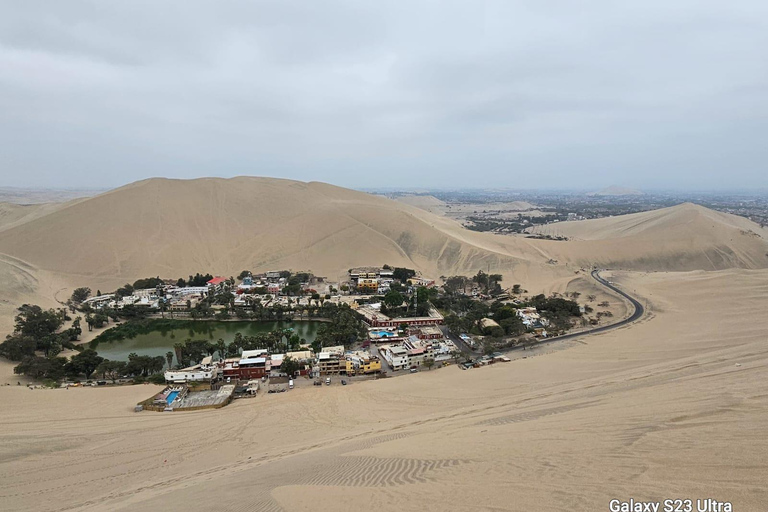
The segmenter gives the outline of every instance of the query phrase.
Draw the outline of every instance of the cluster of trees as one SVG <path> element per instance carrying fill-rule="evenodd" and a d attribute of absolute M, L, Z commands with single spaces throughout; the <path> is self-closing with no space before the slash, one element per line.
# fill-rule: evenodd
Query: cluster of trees
<path fill-rule="evenodd" d="M 467 294 L 467 288 L 476 286 L 484 293 L 494 296 L 502 293 L 501 283 L 503 278 L 501 274 L 488 274 L 481 270 L 474 276 L 469 277 L 458 275 L 445 278 L 444 290 L 448 295 Z M 515 285 L 518 291 L 512 293 L 519 293 L 520 285 Z"/>
<path fill-rule="evenodd" d="M 391 267 L 385 264 L 382 268 L 394 271 L 393 272 L 393 278 L 405 284 L 410 278 L 416 277 L 416 270 L 402 267 Z"/>
<path fill-rule="evenodd" d="M 434 288 L 418 287 L 411 293 L 402 293 L 396 289 L 392 289 L 382 298 L 382 313 L 392 316 L 405 317 L 420 317 L 427 316 L 432 306 L 431 302 L 437 299 L 438 295 L 438 291 Z"/>
<path fill-rule="evenodd" d="M 550 322 L 550 330 L 554 332 L 562 332 L 570 328 L 572 319 L 581 316 L 579 305 L 574 301 L 555 296 L 547 297 L 542 294 L 531 298 L 528 302 L 517 305 L 507 304 L 497 301 L 489 306 L 482 302 L 463 296 L 447 295 L 437 300 L 436 305 L 449 312 L 445 317 L 445 322 L 451 331 L 457 333 L 464 332 L 468 333 L 489 335 L 493 337 L 512 336 L 518 336 L 524 334 L 527 330 L 521 319 L 517 315 L 517 308 L 531 306 L 535 307 L 540 314 Z M 483 329 L 480 321 L 485 317 L 494 319 L 500 326 Z"/>
<path fill-rule="evenodd" d="M 55 357 L 65 347 L 72 347 L 71 341 L 76 340 L 81 333 L 79 322 L 71 329 L 59 332 L 65 321 L 70 319 L 67 315 L 65 310 L 43 309 L 39 306 L 25 304 L 18 308 L 13 331 L 0 346 L 0 355 L 12 361 L 21 361 L 24 357 L 33 356 L 37 352 L 41 352 L 47 357 Z"/>
<path fill-rule="evenodd" d="M 176 285 L 179 287 L 187 287 L 185 286 L 195 287 L 206 286 L 208 282 L 215 277 L 210 274 L 204 274 L 196 273 L 194 276 L 190 275 L 187 281 L 182 278 L 178 278 Z"/>
<path fill-rule="evenodd" d="M 221 338 L 214 342 L 206 340 L 198 340 L 188 339 L 184 342 L 174 343 L 174 352 L 166 353 L 166 359 L 169 367 L 172 367 L 174 354 L 180 367 L 186 367 L 200 362 L 205 355 L 212 356 L 217 353 L 219 357 L 237 357 L 243 350 L 267 349 L 272 353 L 298 350 L 307 341 L 290 329 L 281 329 L 263 333 L 258 333 L 252 336 L 236 333 L 232 342 L 228 344 Z"/>
<path fill-rule="evenodd" d="M 312 345 L 315 351 L 319 352 L 322 347 L 342 345 L 349 347 L 357 342 L 367 339 L 367 331 L 363 323 L 357 314 L 347 305 L 334 306 L 329 312 L 331 314 L 327 317 L 332 321 L 322 324 L 318 329 L 315 340 Z"/>
<path fill-rule="evenodd" d="M 86 287 L 79 287 L 74 290 L 71 296 L 72 302 L 79 304 L 83 302 L 88 299 L 91 294 L 91 289 Z"/>
<path fill-rule="evenodd" d="M 133 284 L 133 289 L 145 289 L 156 288 L 159 286 L 164 284 L 163 280 L 159 277 L 153 277 L 140 279 L 136 280 Z"/>

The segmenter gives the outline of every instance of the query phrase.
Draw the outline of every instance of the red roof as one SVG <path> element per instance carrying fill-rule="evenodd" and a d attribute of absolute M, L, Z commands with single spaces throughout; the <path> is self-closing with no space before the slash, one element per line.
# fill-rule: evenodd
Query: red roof
<path fill-rule="evenodd" d="M 207 284 L 212 285 L 217 285 L 227 281 L 227 278 L 223 277 L 215 277 L 207 282 Z"/>

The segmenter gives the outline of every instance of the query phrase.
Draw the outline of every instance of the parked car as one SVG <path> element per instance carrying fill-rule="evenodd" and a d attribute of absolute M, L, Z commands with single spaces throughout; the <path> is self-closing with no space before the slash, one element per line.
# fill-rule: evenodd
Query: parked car
<path fill-rule="evenodd" d="M 410 371 L 410 373 L 417 373 L 418 371 L 418 369 L 416 368 L 411 368 Z"/>
<path fill-rule="evenodd" d="M 346 380 L 343 380 L 342 378 L 341 383 L 341 384 L 345 386 L 346 384 L 347 386 L 347 384 Z"/>
<path fill-rule="evenodd" d="M 327 377 L 325 382 L 327 386 L 331 384 L 331 378 L 329 377 Z"/>
<path fill-rule="evenodd" d="M 315 380 L 313 384 L 315 386 L 322 386 L 322 382 L 318 380 Z"/>

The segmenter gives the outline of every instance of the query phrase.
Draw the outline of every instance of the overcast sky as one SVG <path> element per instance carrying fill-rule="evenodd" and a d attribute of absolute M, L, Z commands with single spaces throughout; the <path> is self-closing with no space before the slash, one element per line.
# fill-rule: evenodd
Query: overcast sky
<path fill-rule="evenodd" d="M 257 175 L 321 181 L 352 187 L 402 186 L 589 187 L 612 184 L 642 188 L 768 188 L 768 0 L 643 0 L 549 0 L 484 2 L 390 1 L 320 1 L 177 2 L 25 1 L 0 5 L 0 186 L 111 187 L 154 176 L 181 177 Z"/>

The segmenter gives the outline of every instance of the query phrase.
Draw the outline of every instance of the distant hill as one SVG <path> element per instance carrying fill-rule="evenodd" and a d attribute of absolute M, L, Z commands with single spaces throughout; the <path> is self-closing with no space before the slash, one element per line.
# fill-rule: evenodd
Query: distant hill
<path fill-rule="evenodd" d="M 642 191 L 635 189 L 625 187 L 615 186 L 610 186 L 599 191 L 588 194 L 588 195 L 593 196 L 632 196 L 645 195 Z"/>
<path fill-rule="evenodd" d="M 642 270 L 720 270 L 730 268 L 768 268 L 768 231 L 748 219 L 715 211 L 688 202 L 672 207 L 627 215 L 590 220 L 554 223 L 534 228 L 533 233 L 565 237 L 569 239 L 559 251 L 560 257 L 575 261 L 619 268 Z"/>

